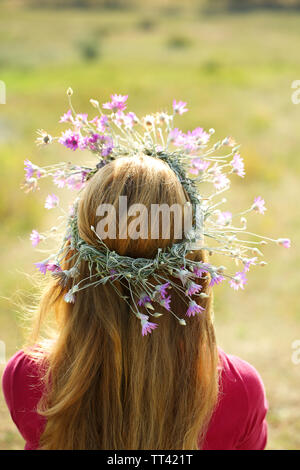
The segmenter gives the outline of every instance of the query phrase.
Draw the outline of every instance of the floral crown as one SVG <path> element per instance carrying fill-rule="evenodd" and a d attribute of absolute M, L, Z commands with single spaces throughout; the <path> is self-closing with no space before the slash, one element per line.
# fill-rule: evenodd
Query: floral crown
<path fill-rule="evenodd" d="M 76 114 L 71 101 L 73 91 L 69 88 L 67 92 L 70 109 L 58 121 L 70 125 L 59 137 L 53 137 L 44 130 L 38 130 L 37 144 L 45 146 L 57 141 L 72 151 L 88 150 L 95 156 L 96 164 L 92 167 L 63 162 L 44 167 L 37 166 L 28 160 L 24 161 L 26 174 L 23 188 L 27 191 L 39 189 L 39 180 L 50 176 L 58 188 L 67 188 L 80 192 L 98 170 L 111 161 L 125 156 L 150 155 L 164 161 L 172 168 L 188 195 L 193 209 L 193 226 L 182 241 L 164 249 L 159 249 L 153 259 L 122 256 L 108 248 L 92 226 L 100 244 L 96 247 L 90 245 L 79 236 L 77 221 L 78 196 L 68 213 L 60 207 L 58 195 L 49 194 L 45 202 L 45 209 L 60 208 L 64 216 L 59 218 L 61 227 L 67 223 L 67 228 L 61 249 L 35 265 L 44 275 L 48 270 L 64 287 L 73 284 L 64 297 L 66 302 L 75 303 L 77 291 L 109 282 L 141 322 L 142 335 L 148 335 L 158 324 L 148 321 L 150 317 L 159 317 L 162 313 L 155 312 L 154 303 L 161 305 L 165 311 L 171 313 L 181 325 L 186 325 L 185 319 L 177 316 L 171 309 L 171 297 L 174 290 L 187 302 L 186 318 L 201 314 L 204 310 L 196 300 L 208 297 L 196 280 L 208 277 L 210 287 L 227 280 L 234 290 L 243 289 L 247 281 L 246 274 L 252 265 L 266 265 L 260 259 L 263 255 L 259 247 L 270 241 L 290 248 L 290 240 L 286 238 L 274 239 L 248 232 L 246 214 L 253 212 L 262 214 L 266 211 L 265 202 L 260 196 L 256 197 L 248 209 L 233 215 L 230 211 L 220 211 L 219 206 L 227 201 L 220 195 L 230 187 L 230 176 L 234 174 L 244 179 L 245 174 L 244 163 L 239 152 L 239 147 L 231 136 L 210 145 L 214 129 L 207 131 L 200 127 L 186 133 L 174 126 L 174 118 L 187 112 L 186 103 L 174 100 L 172 113 L 160 112 L 139 118 L 134 112 L 126 112 L 128 96 L 112 95 L 110 101 L 101 105 L 94 98 L 89 101 L 98 113 L 90 120 L 87 114 Z M 233 259 L 239 268 L 236 272 L 228 273 L 226 267 L 192 260 L 186 256 L 195 246 L 208 251 L 210 255 L 214 253 Z M 33 230 L 30 237 L 34 247 L 49 237 L 56 237 L 59 227 L 52 227 L 47 234 Z M 84 279 L 79 279 L 81 259 L 88 263 L 90 275 Z M 63 259 L 73 259 L 72 269 L 63 269 Z M 128 288 L 130 295 L 125 297 L 118 289 L 121 284 Z M 203 186 L 212 188 L 209 195 L 203 196 L 202 191 Z M 196 206 L 202 210 L 196 212 Z"/>

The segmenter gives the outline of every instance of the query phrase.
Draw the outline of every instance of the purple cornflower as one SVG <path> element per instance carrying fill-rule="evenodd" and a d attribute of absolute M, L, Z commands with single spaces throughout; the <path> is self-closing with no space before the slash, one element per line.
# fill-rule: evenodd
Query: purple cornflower
<path fill-rule="evenodd" d="M 34 174 L 36 168 L 34 164 L 29 160 L 28 159 L 24 161 L 25 173 L 26 180 L 29 180 Z"/>
<path fill-rule="evenodd" d="M 187 103 L 182 101 L 178 101 L 178 103 L 174 98 L 173 103 L 173 109 L 176 114 L 180 114 L 180 115 L 188 111 L 188 108 L 187 110 L 186 105 Z"/>
<path fill-rule="evenodd" d="M 110 269 L 110 278 L 113 282 L 115 280 L 117 273 L 118 272 L 114 269 Z"/>
<path fill-rule="evenodd" d="M 80 149 L 83 150 L 87 148 L 88 148 L 91 150 L 96 150 L 97 148 L 97 146 L 96 145 L 100 138 L 100 135 L 97 133 L 93 133 L 88 136 L 86 136 L 80 139 L 79 144 Z"/>
<path fill-rule="evenodd" d="M 186 295 L 191 296 L 197 293 L 201 290 L 202 290 L 202 286 L 193 282 L 190 282 L 186 291 Z"/>
<path fill-rule="evenodd" d="M 36 177 L 39 178 L 41 177 L 41 169 L 30 161 L 28 159 L 24 161 L 25 177 L 26 181 L 29 181 L 34 175 L 36 171 Z"/>
<path fill-rule="evenodd" d="M 138 304 L 140 306 L 145 306 L 146 303 L 150 303 L 151 302 L 151 298 L 146 294 L 145 294 L 139 299 Z"/>
<path fill-rule="evenodd" d="M 255 261 L 257 261 L 257 257 L 252 257 L 254 258 L 245 259 L 243 260 L 244 264 L 244 268 L 243 271 L 245 272 L 249 271 L 250 267 L 251 264 L 255 264 Z"/>
<path fill-rule="evenodd" d="M 42 261 L 44 262 L 38 262 L 33 264 L 39 269 L 39 270 L 42 274 L 46 274 L 46 272 L 48 268 L 48 262 L 46 261 Z"/>
<path fill-rule="evenodd" d="M 152 333 L 152 329 L 153 331 L 158 325 L 154 323 L 148 321 L 149 317 L 149 316 L 141 314 L 139 314 L 139 317 L 141 321 L 142 329 L 142 336 L 144 336 L 148 334 L 148 333 Z"/>
<path fill-rule="evenodd" d="M 32 232 L 30 236 L 30 239 L 32 243 L 32 247 L 33 245 L 34 247 L 38 245 L 42 238 L 41 237 L 37 230 L 32 230 Z"/>
<path fill-rule="evenodd" d="M 211 280 L 209 284 L 209 286 L 214 286 L 215 284 L 217 285 L 219 284 L 225 279 L 224 276 L 217 274 L 211 274 Z"/>
<path fill-rule="evenodd" d="M 244 165 L 243 159 L 241 158 L 239 153 L 236 153 L 233 157 L 232 161 L 230 162 L 233 168 L 233 172 L 237 174 L 238 176 L 243 177 L 245 176 Z"/>
<path fill-rule="evenodd" d="M 232 220 L 232 216 L 231 212 L 226 211 L 224 212 L 220 212 L 218 215 L 217 223 L 225 226 L 230 224 Z"/>
<path fill-rule="evenodd" d="M 59 139 L 59 143 L 74 151 L 79 147 L 80 139 L 81 141 L 81 136 L 80 134 L 69 129 L 65 131 Z"/>
<path fill-rule="evenodd" d="M 244 286 L 247 281 L 246 277 L 244 272 L 237 272 L 230 282 L 230 286 L 233 287 L 234 290 L 238 290 L 239 288 L 244 289 Z"/>
<path fill-rule="evenodd" d="M 109 109 L 115 112 L 119 110 L 122 111 L 126 109 L 126 103 L 128 96 L 129 95 L 123 95 L 125 96 L 115 94 L 113 95 L 111 95 L 111 101 L 104 104 L 103 103 L 103 108 L 105 109 Z"/>
<path fill-rule="evenodd" d="M 108 143 L 102 148 L 101 155 L 104 157 L 106 157 L 110 155 L 113 149 L 113 145 L 112 143 Z"/>
<path fill-rule="evenodd" d="M 72 112 L 70 109 L 62 116 L 61 117 L 59 121 L 59 123 L 69 122 L 73 122 Z"/>
<path fill-rule="evenodd" d="M 202 313 L 205 309 L 199 305 L 194 301 L 192 301 L 194 300 L 190 301 L 188 309 L 186 313 L 187 317 L 194 316 L 198 313 Z"/>
<path fill-rule="evenodd" d="M 102 156 L 105 157 L 109 156 L 112 151 L 113 147 L 113 141 L 111 137 L 110 136 L 100 135 L 99 134 L 98 140 L 100 145 L 102 146 L 101 153 Z"/>
<path fill-rule="evenodd" d="M 159 302 L 161 306 L 163 306 L 165 309 L 170 310 L 171 295 L 168 295 L 170 296 L 164 298 Z"/>
<path fill-rule="evenodd" d="M 254 199 L 254 202 L 252 206 L 252 209 L 262 214 L 264 214 L 265 210 L 266 210 L 264 198 L 263 200 L 260 195 Z"/>
<path fill-rule="evenodd" d="M 160 293 L 162 299 L 165 299 L 167 296 L 167 290 L 170 286 L 170 282 L 167 282 L 167 283 L 160 285 L 156 286 L 156 290 Z"/>
<path fill-rule="evenodd" d="M 286 248 L 290 248 L 291 247 L 291 243 L 290 239 L 286 238 L 280 238 L 282 239 L 278 239 L 277 242 L 280 246 L 282 246 Z"/>
<path fill-rule="evenodd" d="M 50 195 L 48 195 L 45 202 L 45 208 L 47 209 L 51 209 L 57 207 L 59 203 L 59 198 L 54 194 Z"/>
<path fill-rule="evenodd" d="M 211 266 L 209 263 L 204 263 L 200 266 L 195 266 L 193 270 L 194 275 L 198 278 L 201 278 L 203 273 L 208 273 Z"/>

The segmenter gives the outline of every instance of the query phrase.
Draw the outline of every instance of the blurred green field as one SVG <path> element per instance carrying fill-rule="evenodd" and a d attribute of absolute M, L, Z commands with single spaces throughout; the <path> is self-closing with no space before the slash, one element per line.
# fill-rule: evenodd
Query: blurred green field
<path fill-rule="evenodd" d="M 258 194 L 265 198 L 268 209 L 264 217 L 252 217 L 254 229 L 274 237 L 290 237 L 293 241 L 291 250 L 270 246 L 265 249 L 266 260 L 271 262 L 265 267 L 251 271 L 247 290 L 235 293 L 227 287 L 216 287 L 215 296 L 216 329 L 219 343 L 227 352 L 239 355 L 253 364 L 259 371 L 265 383 L 269 404 L 269 449 L 300 449 L 300 423 L 299 400 L 300 366 L 292 363 L 292 342 L 300 338 L 299 273 L 299 194 L 300 150 L 299 145 L 300 107 L 291 102 L 291 83 L 300 77 L 299 47 L 300 12 L 253 10 L 247 13 L 231 13 L 205 14 L 194 1 L 175 9 L 160 9 L 158 3 L 133 9 L 64 10 L 15 8 L 8 2 L 0 3 L 0 79 L 6 83 L 7 90 L 6 105 L 0 105 L 0 218 L 1 222 L 0 301 L 0 339 L 6 343 L 7 359 L 22 345 L 24 331 L 16 307 L 5 298 L 16 298 L 19 291 L 28 291 L 29 299 L 33 289 L 24 272 L 34 273 L 33 264 L 42 257 L 31 248 L 29 236 L 32 229 L 47 226 L 47 214 L 43 208 L 45 188 L 38 194 L 25 194 L 19 189 L 23 178 L 23 161 L 26 157 L 38 164 L 69 158 L 68 151 L 54 146 L 44 149 L 37 148 L 34 143 L 36 128 L 43 128 L 54 134 L 60 132 L 59 117 L 67 108 L 66 90 L 70 85 L 74 91 L 74 103 L 78 112 L 93 112 L 88 99 L 107 100 L 111 93 L 129 94 L 129 106 L 140 114 L 170 107 L 173 98 L 187 101 L 190 111 L 176 122 L 185 130 L 199 125 L 207 129 L 213 126 L 219 139 L 231 134 L 242 145 L 241 154 L 245 159 L 246 181 L 236 180 L 230 198 L 235 207 L 246 208 Z M 0 449 L 21 449 L 24 444 L 11 421 L 1 394 L 0 403 Z"/>

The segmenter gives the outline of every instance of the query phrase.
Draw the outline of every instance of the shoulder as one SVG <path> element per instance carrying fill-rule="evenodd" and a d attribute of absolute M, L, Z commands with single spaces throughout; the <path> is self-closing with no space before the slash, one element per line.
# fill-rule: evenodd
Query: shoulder
<path fill-rule="evenodd" d="M 42 363 L 21 349 L 10 358 L 5 367 L 2 378 L 2 386 L 4 397 L 13 420 L 26 441 L 34 442 L 37 430 L 41 427 L 42 417 L 37 414 L 37 406 L 43 392 L 44 387 L 42 382 L 43 370 Z"/>
<path fill-rule="evenodd" d="M 24 386 L 26 386 L 40 383 L 41 367 L 39 363 L 32 357 L 21 349 L 10 358 L 5 367 L 2 378 L 2 386 L 5 397 L 10 401 L 14 392 L 17 392 L 20 388 L 24 390 Z"/>
<path fill-rule="evenodd" d="M 261 377 L 259 373 L 255 368 L 255 367 L 246 361 L 232 354 L 227 354 L 223 351 L 219 349 L 219 355 L 221 363 L 222 373 L 222 386 L 226 388 L 234 388 L 244 395 L 244 399 L 247 401 L 248 407 L 257 404 L 257 400 L 265 402 L 266 400 L 265 388 Z"/>
<path fill-rule="evenodd" d="M 220 362 L 219 367 L 220 385 L 218 405 L 217 406 L 208 429 L 207 440 L 207 445 L 220 449 L 262 449 L 266 446 L 267 432 L 267 428 L 265 419 L 268 407 L 264 385 L 261 377 L 257 370 L 248 362 L 236 356 L 230 354 L 226 354 L 223 350 L 219 349 L 219 354 Z"/>

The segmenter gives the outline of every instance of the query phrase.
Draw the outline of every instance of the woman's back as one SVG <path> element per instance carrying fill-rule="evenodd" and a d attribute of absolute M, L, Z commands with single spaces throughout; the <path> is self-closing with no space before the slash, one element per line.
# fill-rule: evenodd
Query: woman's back
<path fill-rule="evenodd" d="M 267 425 L 265 419 L 267 408 L 267 403 L 263 383 L 257 371 L 247 362 L 235 356 L 227 354 L 219 348 L 220 368 L 220 389 L 218 403 L 210 422 L 202 448 L 206 450 L 229 449 L 254 450 L 261 450 L 265 448 L 267 437 Z M 21 350 L 16 353 L 8 362 L 4 371 L 2 382 L 4 395 L 13 420 L 21 434 L 26 442 L 25 449 L 37 449 L 39 445 L 39 439 L 45 424 L 45 418 L 39 415 L 36 410 L 37 405 L 43 393 L 43 386 L 41 382 L 41 372 L 38 364 Z"/>

